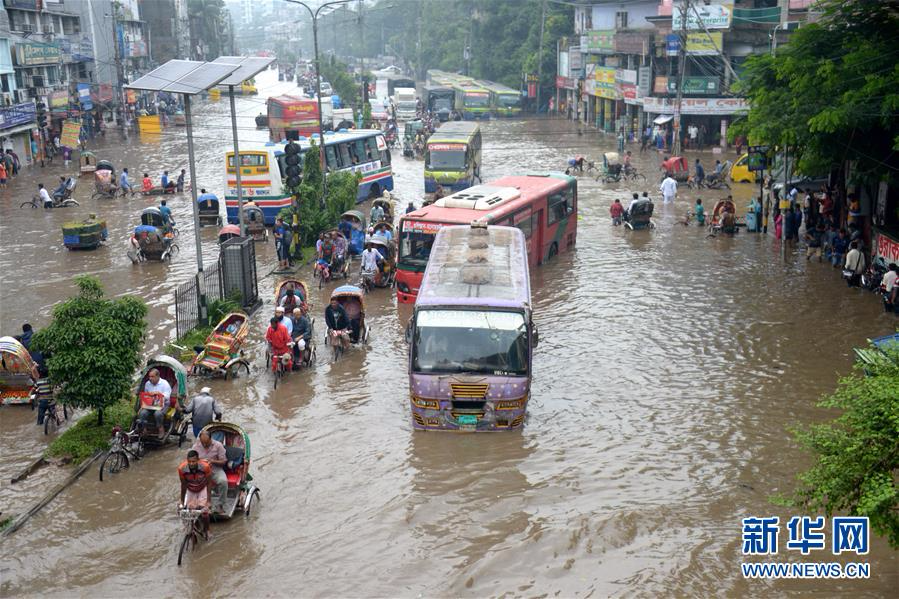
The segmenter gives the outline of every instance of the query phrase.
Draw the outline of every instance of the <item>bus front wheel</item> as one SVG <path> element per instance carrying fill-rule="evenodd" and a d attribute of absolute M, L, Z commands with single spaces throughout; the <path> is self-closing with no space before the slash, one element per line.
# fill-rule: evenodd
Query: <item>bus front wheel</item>
<path fill-rule="evenodd" d="M 376 183 L 371 185 L 369 193 L 369 199 L 373 199 L 379 197 L 381 194 L 380 186 Z"/>

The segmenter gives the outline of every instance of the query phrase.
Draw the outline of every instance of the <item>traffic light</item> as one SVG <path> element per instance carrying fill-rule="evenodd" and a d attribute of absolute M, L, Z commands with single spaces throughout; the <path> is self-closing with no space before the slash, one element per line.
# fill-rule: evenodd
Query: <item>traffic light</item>
<path fill-rule="evenodd" d="M 286 170 L 286 183 L 289 188 L 295 188 L 302 182 L 300 160 L 301 162 L 300 145 L 292 141 L 284 147 Z"/>
<path fill-rule="evenodd" d="M 37 124 L 39 128 L 45 128 L 47 125 L 47 118 L 46 105 L 42 102 L 36 102 L 36 110 Z"/>

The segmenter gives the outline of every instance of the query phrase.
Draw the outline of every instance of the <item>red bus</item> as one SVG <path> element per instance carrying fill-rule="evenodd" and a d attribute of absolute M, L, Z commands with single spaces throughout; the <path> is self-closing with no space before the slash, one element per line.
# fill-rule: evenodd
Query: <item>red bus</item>
<path fill-rule="evenodd" d="M 318 133 L 319 121 L 318 100 L 286 95 L 268 98 L 267 105 L 268 124 L 270 132 L 270 141 L 279 142 L 283 140 L 297 140 L 300 136 L 309 137 L 314 133 Z"/>
<path fill-rule="evenodd" d="M 445 225 L 469 224 L 475 221 L 483 222 L 489 225 L 513 226 L 523 230 L 527 242 L 528 260 L 530 269 L 542 264 L 557 254 L 573 249 L 576 243 L 577 215 L 577 180 L 573 177 L 555 172 L 542 175 L 520 175 L 503 177 L 488 184 L 474 186 L 441 199 L 430 205 L 403 216 L 399 225 L 399 258 L 397 266 L 396 282 L 398 302 L 411 303 L 415 301 L 437 231 Z"/>

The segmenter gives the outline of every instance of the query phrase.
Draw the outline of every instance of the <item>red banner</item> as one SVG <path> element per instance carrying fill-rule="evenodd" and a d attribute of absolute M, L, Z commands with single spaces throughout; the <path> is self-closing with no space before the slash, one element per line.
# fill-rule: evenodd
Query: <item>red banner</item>
<path fill-rule="evenodd" d="M 620 84 L 620 89 L 623 99 L 636 99 L 637 88 L 636 85 L 630 84 Z"/>
<path fill-rule="evenodd" d="M 899 263 L 899 242 L 888 237 L 882 233 L 878 233 L 876 253 L 888 263 Z"/>
<path fill-rule="evenodd" d="M 536 84 L 534 83 L 528 83 L 528 97 L 531 98 L 535 98 L 536 96 Z"/>

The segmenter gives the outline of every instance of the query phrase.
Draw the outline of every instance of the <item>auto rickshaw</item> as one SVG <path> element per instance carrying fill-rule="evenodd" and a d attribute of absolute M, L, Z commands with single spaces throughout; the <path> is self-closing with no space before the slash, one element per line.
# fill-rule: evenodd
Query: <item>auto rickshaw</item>
<path fill-rule="evenodd" d="M 220 213 L 219 200 L 215 194 L 211 193 L 203 193 L 198 197 L 197 202 L 198 214 L 200 226 L 222 226 L 222 220 Z"/>
<path fill-rule="evenodd" d="M 244 224 L 246 228 L 247 234 L 251 236 L 254 240 L 266 242 L 268 238 L 268 230 L 265 224 L 263 211 L 253 202 L 248 202 L 243 206 L 244 218 Z"/>

